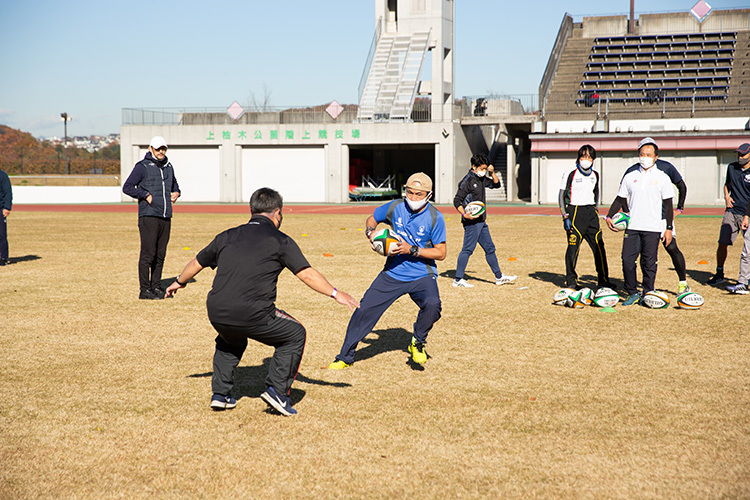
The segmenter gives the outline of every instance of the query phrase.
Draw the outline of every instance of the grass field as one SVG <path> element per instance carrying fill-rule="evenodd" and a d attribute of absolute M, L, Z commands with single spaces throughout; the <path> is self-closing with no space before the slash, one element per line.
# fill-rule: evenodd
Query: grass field
<path fill-rule="evenodd" d="M 214 413 L 208 408 L 214 336 L 204 308 L 214 272 L 207 268 L 173 300 L 137 301 L 138 234 L 135 214 L 45 213 L 15 212 L 8 218 L 11 255 L 17 262 L 0 270 L 0 394 L 0 498 L 750 498 L 750 336 L 745 315 L 750 298 L 702 285 L 714 270 L 719 218 L 677 218 L 678 241 L 687 259 L 690 285 L 707 299 L 701 311 L 617 306 L 609 315 L 591 307 L 578 311 L 551 305 L 552 294 L 563 284 L 565 240 L 559 217 L 491 216 L 490 225 L 504 272 L 519 275 L 517 285 L 496 287 L 480 250 L 470 260 L 468 271 L 475 289 L 457 289 L 449 286 L 463 234 L 457 217 L 449 219 L 448 259 L 439 265 L 443 315 L 428 339 L 429 359 L 423 368 L 411 364 L 406 349 L 417 308 L 407 297 L 397 301 L 359 348 L 353 368 L 335 372 L 322 369 L 338 353 L 349 317 L 348 309 L 308 289 L 287 271 L 281 276 L 277 306 L 295 315 L 308 329 L 308 344 L 291 396 L 300 415 L 289 419 L 270 412 L 259 398 L 271 349 L 251 342 L 235 377 L 236 410 Z M 287 214 L 282 229 L 297 240 L 310 262 L 336 286 L 360 298 L 382 265 L 382 258 L 370 251 L 361 231 L 365 216 Z M 238 215 L 184 214 L 175 218 L 163 277 L 173 277 L 217 232 L 248 220 Z M 621 236 L 607 231 L 605 238 L 613 281 L 621 286 Z M 674 296 L 678 280 L 663 248 L 656 286 Z M 578 267 L 584 281 L 595 282 L 592 252 L 585 246 Z M 732 247 L 725 274 L 736 278 L 740 248 Z"/>

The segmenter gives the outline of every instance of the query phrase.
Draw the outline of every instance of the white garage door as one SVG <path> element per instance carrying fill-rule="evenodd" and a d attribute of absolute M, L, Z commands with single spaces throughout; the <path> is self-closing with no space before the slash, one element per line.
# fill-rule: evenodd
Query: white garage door
<path fill-rule="evenodd" d="M 269 187 L 278 191 L 282 196 L 285 202 L 325 202 L 325 148 L 288 148 L 243 148 L 242 153 L 242 200 L 247 202 L 254 191 L 262 187 Z"/>
<path fill-rule="evenodd" d="M 218 148 L 183 148 L 176 146 L 168 149 L 167 156 L 174 168 L 175 175 L 181 191 L 180 202 L 221 202 L 220 181 L 220 156 Z M 147 150 L 143 148 L 140 159 L 144 157 Z"/>

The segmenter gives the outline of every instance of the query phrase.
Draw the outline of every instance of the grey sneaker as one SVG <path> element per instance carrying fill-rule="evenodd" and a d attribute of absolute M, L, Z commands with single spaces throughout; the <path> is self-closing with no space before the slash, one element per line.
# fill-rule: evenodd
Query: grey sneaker
<path fill-rule="evenodd" d="M 499 286 L 500 285 L 509 284 L 513 282 L 517 279 L 517 276 L 506 275 L 502 275 L 501 277 L 496 279 L 495 284 Z"/>
<path fill-rule="evenodd" d="M 728 286 L 727 289 L 730 293 L 735 294 L 745 295 L 750 294 L 750 292 L 747 287 L 747 285 L 742 283 L 738 283 L 737 285 L 732 286 Z"/>
<path fill-rule="evenodd" d="M 453 287 L 461 287 L 470 288 L 475 286 L 469 283 L 464 279 L 459 279 L 461 280 L 454 280 L 452 284 Z"/>

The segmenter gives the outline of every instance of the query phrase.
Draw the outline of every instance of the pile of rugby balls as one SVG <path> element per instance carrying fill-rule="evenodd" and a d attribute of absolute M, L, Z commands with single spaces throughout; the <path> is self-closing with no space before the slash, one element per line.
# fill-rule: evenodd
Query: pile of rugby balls
<path fill-rule="evenodd" d="M 629 224 L 629 214 L 622 212 L 618 212 L 611 218 L 614 228 L 618 231 L 623 231 L 627 229 Z"/>
<path fill-rule="evenodd" d="M 668 296 L 663 291 L 653 291 L 645 293 L 640 302 L 647 307 L 654 309 L 663 309 L 669 307 L 670 301 Z M 690 291 L 678 295 L 676 302 L 676 307 L 681 309 L 696 310 L 701 308 L 704 303 L 704 299 L 700 294 Z"/>
<path fill-rule="evenodd" d="M 374 248 L 376 252 L 383 256 L 389 256 L 395 251 L 396 247 L 400 240 L 400 238 L 395 231 L 389 228 L 385 228 L 378 231 L 373 237 L 372 242 Z"/>
<path fill-rule="evenodd" d="M 485 213 L 486 208 L 484 203 L 480 201 L 474 201 L 467 204 L 464 208 L 464 212 L 474 217 L 479 217 Z"/>
<path fill-rule="evenodd" d="M 584 308 L 585 306 L 590 305 L 601 307 L 613 307 L 619 302 L 620 298 L 618 294 L 613 290 L 609 288 L 601 288 L 595 293 L 589 288 L 583 288 L 579 290 L 574 290 L 570 288 L 564 288 L 557 291 L 553 298 L 553 304 L 560 305 L 576 309 Z"/>

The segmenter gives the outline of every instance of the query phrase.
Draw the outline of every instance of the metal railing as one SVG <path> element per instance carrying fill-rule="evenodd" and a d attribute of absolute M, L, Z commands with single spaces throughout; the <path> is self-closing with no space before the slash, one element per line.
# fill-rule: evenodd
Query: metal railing
<path fill-rule="evenodd" d="M 611 95 L 604 90 L 598 93 L 593 92 L 581 93 L 549 93 L 545 115 L 548 119 L 552 116 L 590 117 L 604 117 L 615 114 L 619 115 L 658 114 L 662 117 L 676 115 L 714 114 L 718 116 L 744 116 L 750 113 L 750 99 L 742 100 L 735 96 L 720 93 L 703 95 L 687 91 L 677 92 L 650 92 L 639 95 L 634 93 L 627 96 Z"/>
<path fill-rule="evenodd" d="M 487 94 L 483 95 L 464 96 L 460 101 L 461 113 L 456 117 L 479 116 L 495 116 L 532 114 L 538 112 L 538 94 Z"/>
<path fill-rule="evenodd" d="M 382 16 L 377 20 L 375 31 L 366 62 L 363 71 L 358 88 L 358 103 L 361 103 L 364 90 L 366 85 L 376 49 L 380 38 L 382 26 Z"/>

